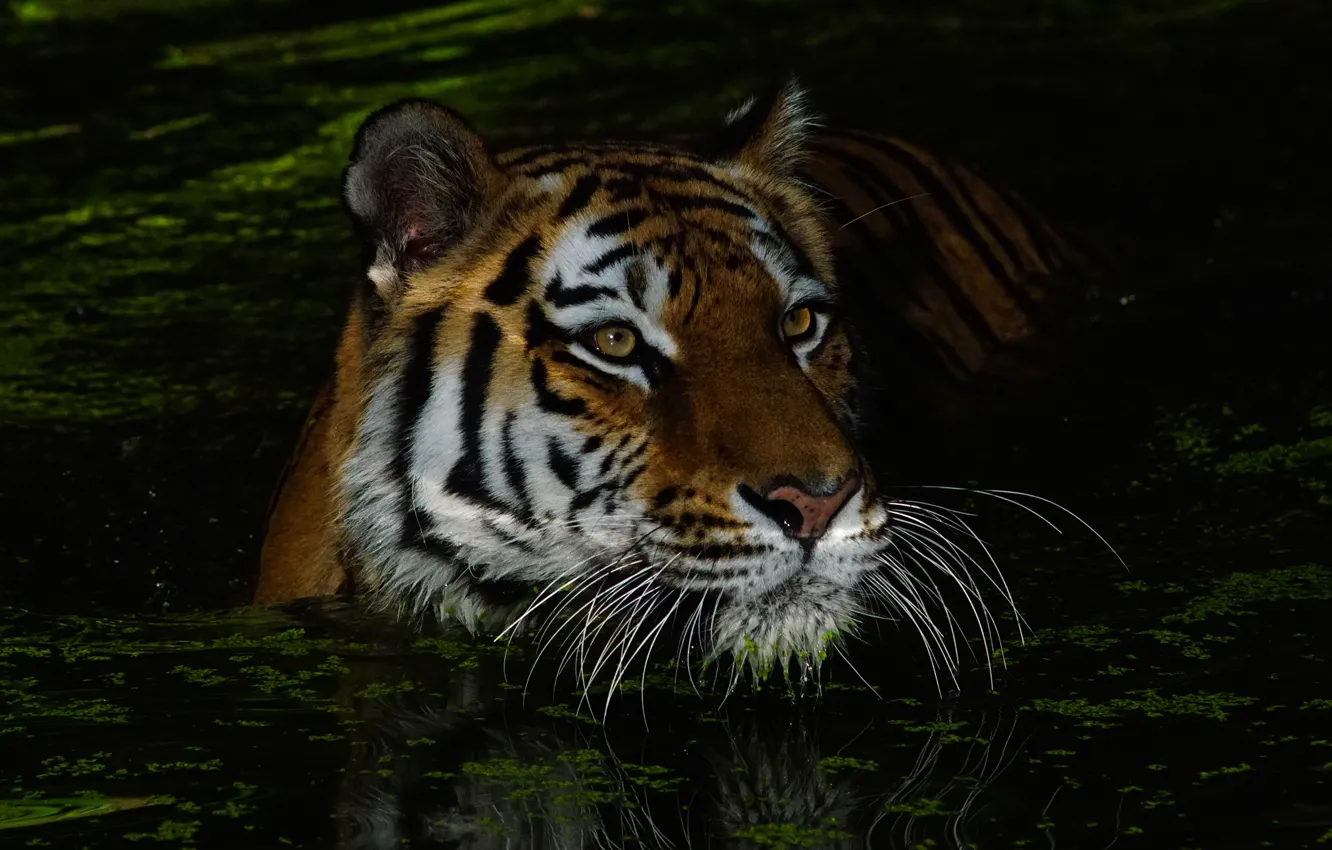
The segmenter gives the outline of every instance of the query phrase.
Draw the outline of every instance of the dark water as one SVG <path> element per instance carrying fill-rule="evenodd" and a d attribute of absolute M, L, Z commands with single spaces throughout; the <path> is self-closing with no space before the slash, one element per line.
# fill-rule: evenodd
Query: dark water
<path fill-rule="evenodd" d="M 1325 626 L 1332 592 L 1332 250 L 1328 246 L 1332 93 L 1316 70 L 1332 40 L 1332 9 L 1320 2 L 993 0 L 898 3 L 581 4 L 484 0 L 446 5 L 204 0 L 24 0 L 0 13 L 0 518 L 0 846 L 369 847 L 1315 847 L 1332 843 L 1332 632 Z M 337 175 L 355 125 L 366 109 L 407 93 L 436 97 L 471 115 L 500 145 L 558 135 L 649 134 L 700 128 L 778 67 L 800 70 L 835 123 L 889 130 L 968 159 L 1098 245 L 1119 270 L 1088 352 L 1022 413 L 978 423 L 966 445 L 899 447 L 928 471 L 906 481 L 1030 492 L 1067 506 L 1108 539 L 1126 566 L 1068 513 L 1029 500 L 1060 529 L 996 499 L 930 490 L 930 498 L 968 509 L 1010 582 L 1028 627 L 1000 618 L 1006 653 L 991 664 L 978 640 L 957 681 L 935 682 L 918 637 L 887 624 L 825 667 L 821 693 L 790 696 L 779 682 L 757 694 L 654 666 L 609 695 L 558 676 L 534 651 L 397 625 L 350 605 L 244 610 L 272 485 L 315 384 L 323 377 L 357 257 L 336 203 Z"/>

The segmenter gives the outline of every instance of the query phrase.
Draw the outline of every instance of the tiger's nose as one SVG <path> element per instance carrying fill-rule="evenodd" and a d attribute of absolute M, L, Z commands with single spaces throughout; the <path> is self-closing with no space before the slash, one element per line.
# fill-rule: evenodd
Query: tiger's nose
<path fill-rule="evenodd" d="M 754 507 L 775 521 L 788 537 L 811 542 L 821 537 L 834 517 L 861 485 L 860 477 L 852 472 L 832 492 L 822 495 L 808 492 L 804 484 L 797 480 L 770 489 L 764 497 L 744 485 L 740 485 L 741 495 Z"/>

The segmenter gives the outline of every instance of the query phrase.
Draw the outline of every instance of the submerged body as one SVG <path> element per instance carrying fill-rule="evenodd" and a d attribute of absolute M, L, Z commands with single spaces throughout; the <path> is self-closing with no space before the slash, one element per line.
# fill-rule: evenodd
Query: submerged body
<path fill-rule="evenodd" d="M 695 660 L 729 654 L 761 669 L 794 656 L 814 664 L 833 640 L 877 608 L 914 620 L 930 618 L 922 592 L 935 578 L 916 574 L 901 558 L 902 512 L 880 493 L 864 450 L 865 390 L 883 384 L 900 411 L 943 403 L 948 386 L 1002 369 L 1038 340 L 1038 307 L 1074 256 L 1063 242 L 1021 204 L 957 166 L 894 139 L 862 133 L 810 133 L 801 92 L 792 87 L 734 113 L 716 140 L 702 151 L 629 143 L 536 147 L 494 156 L 456 115 L 430 103 L 405 102 L 372 115 L 360 132 L 346 179 L 345 200 L 367 249 L 366 285 L 356 292 L 339 347 L 335 379 L 320 394 L 269 525 L 256 601 L 277 602 L 356 589 L 409 611 L 431 611 L 480 631 L 543 622 L 583 650 L 599 639 L 619 653 L 618 668 L 674 622 L 682 627 L 681 652 Z M 960 561 L 952 580 L 970 597 L 978 591 Z"/>

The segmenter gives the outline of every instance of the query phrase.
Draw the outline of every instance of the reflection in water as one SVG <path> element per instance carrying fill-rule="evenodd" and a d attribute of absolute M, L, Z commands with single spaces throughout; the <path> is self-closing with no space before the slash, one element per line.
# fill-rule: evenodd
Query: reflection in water
<path fill-rule="evenodd" d="M 873 719 L 853 725 L 783 700 L 776 704 L 732 703 L 728 712 L 683 723 L 679 712 L 661 712 L 668 726 L 657 728 L 651 709 L 603 727 L 568 710 L 543 709 L 553 722 L 533 721 L 531 713 L 514 722 L 491 709 L 505 698 L 504 686 L 471 669 L 450 677 L 446 693 L 435 697 L 403 696 L 388 701 L 352 699 L 368 734 L 355 747 L 338 807 L 338 847 L 348 850 L 432 846 L 468 848 L 695 847 L 986 847 L 983 823 L 996 819 L 989 787 L 1023 748 L 1014 712 L 962 724 L 945 714 L 895 730 Z M 354 670 L 345 690 L 364 693 L 378 675 L 372 664 Z M 867 742 L 886 731 L 898 741 L 869 747 L 877 759 L 853 758 L 858 739 Z"/>

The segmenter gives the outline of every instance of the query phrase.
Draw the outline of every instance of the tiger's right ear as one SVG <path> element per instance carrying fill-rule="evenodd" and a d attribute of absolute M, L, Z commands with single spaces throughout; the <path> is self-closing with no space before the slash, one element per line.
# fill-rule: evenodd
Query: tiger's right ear
<path fill-rule="evenodd" d="M 409 275 L 424 268 L 462 238 L 477 223 L 487 200 L 499 193 L 503 179 L 478 134 L 454 111 L 425 100 L 413 99 L 390 104 L 367 117 L 356 135 L 349 164 L 344 172 L 343 199 L 366 250 L 369 278 L 382 302 L 392 304 L 401 294 Z"/>

